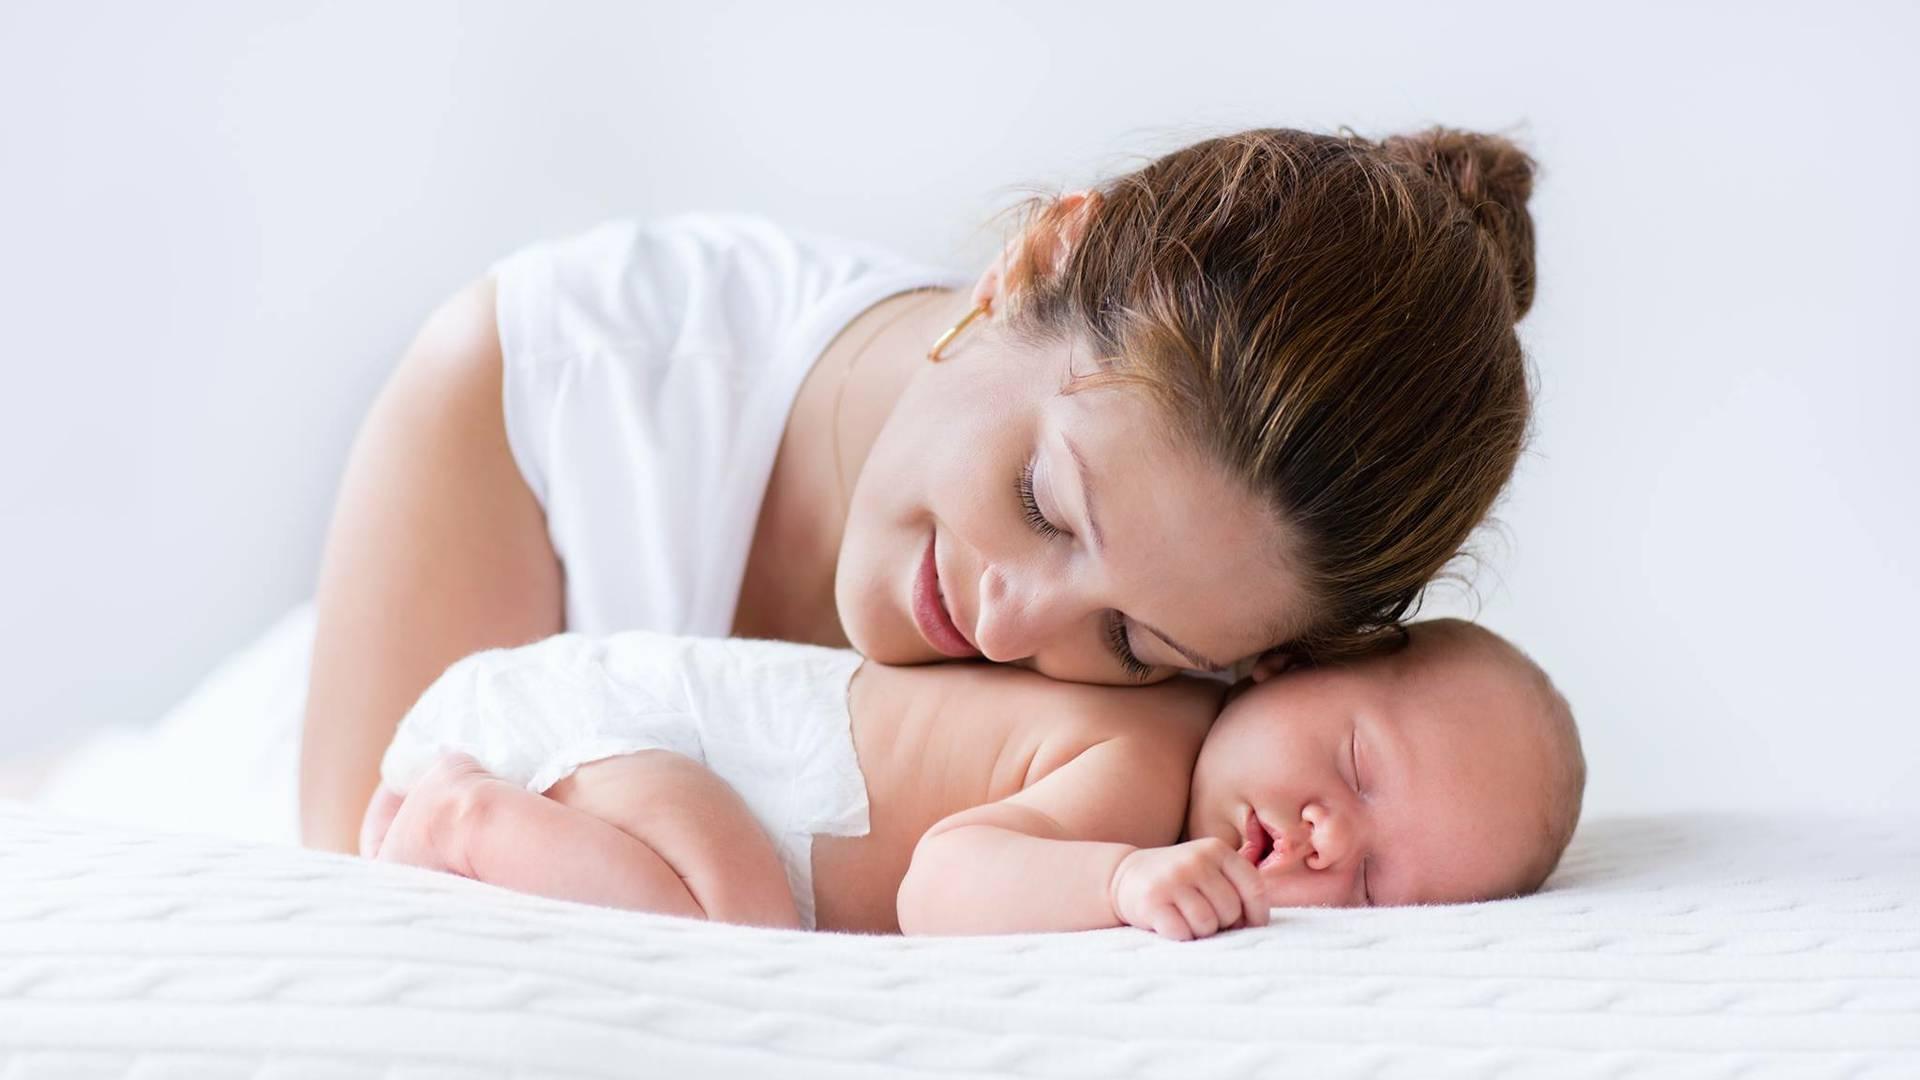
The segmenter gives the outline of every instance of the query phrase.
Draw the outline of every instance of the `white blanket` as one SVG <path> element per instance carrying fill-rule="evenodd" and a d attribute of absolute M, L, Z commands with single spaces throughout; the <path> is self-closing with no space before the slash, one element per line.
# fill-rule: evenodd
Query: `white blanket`
<path fill-rule="evenodd" d="M 1586 826 L 1547 892 L 1525 900 L 1450 908 L 1279 912 L 1272 927 L 1179 945 L 1133 930 L 979 939 L 868 938 L 713 926 L 532 898 L 449 876 L 213 836 L 171 835 L 81 821 L 40 808 L 0 802 L 0 1077 L 415 1077 L 680 1076 L 1361 1077 L 1521 1076 L 1908 1077 L 1920 1075 L 1920 843 L 1914 823 L 1709 818 L 1600 820 Z"/>

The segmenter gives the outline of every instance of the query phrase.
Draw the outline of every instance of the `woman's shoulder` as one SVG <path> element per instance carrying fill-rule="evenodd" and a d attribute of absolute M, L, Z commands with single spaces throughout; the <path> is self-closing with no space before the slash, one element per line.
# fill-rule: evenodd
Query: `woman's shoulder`
<path fill-rule="evenodd" d="M 740 263 L 769 262 L 766 249 L 778 246 L 778 230 L 769 222 L 744 215 L 681 214 L 651 218 L 629 217 L 602 221 L 583 229 L 527 244 L 496 261 L 488 270 L 497 283 L 499 319 L 503 349 L 511 361 L 565 358 L 614 346 L 635 353 L 670 348 L 686 335 L 689 320 L 723 293 L 730 278 L 739 285 L 757 286 L 766 275 L 733 276 L 728 272 Z"/>
<path fill-rule="evenodd" d="M 706 272 L 747 273 L 746 284 L 762 283 L 766 278 L 824 277 L 828 280 L 865 272 L 922 269 L 910 258 L 883 246 L 827 230 L 779 221 L 763 214 L 744 211 L 690 210 L 659 215 L 612 218 L 525 244 L 494 262 L 494 274 L 540 265 L 562 276 L 558 279 L 582 278 L 602 282 L 614 275 L 655 287 Z"/>
<path fill-rule="evenodd" d="M 875 245 L 751 212 L 702 210 L 606 220 L 571 233 L 525 245 L 495 262 L 489 271 L 498 283 L 501 333 L 507 357 L 569 355 L 608 342 L 621 342 L 630 350 L 731 352 L 765 356 L 811 313 L 869 285 L 884 291 L 895 278 L 915 284 L 937 281 L 943 273 Z"/>

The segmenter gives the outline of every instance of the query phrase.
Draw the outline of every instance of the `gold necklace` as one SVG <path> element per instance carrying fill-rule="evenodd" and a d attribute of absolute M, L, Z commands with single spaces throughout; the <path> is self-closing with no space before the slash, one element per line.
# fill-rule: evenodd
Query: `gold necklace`
<path fill-rule="evenodd" d="M 909 313 L 918 309 L 918 304 L 904 303 L 898 311 L 866 339 L 845 365 L 836 390 L 832 424 L 833 438 L 833 453 L 836 472 L 836 481 L 841 499 L 843 524 L 850 510 L 850 493 L 848 489 L 842 449 L 842 416 L 846 391 L 854 368 L 877 339 Z M 941 291 L 938 286 L 905 291 L 901 296 Z"/>

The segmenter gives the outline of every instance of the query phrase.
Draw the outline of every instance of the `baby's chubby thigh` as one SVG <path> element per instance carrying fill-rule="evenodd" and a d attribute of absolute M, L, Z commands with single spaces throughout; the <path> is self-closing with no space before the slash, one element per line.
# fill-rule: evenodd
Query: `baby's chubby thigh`
<path fill-rule="evenodd" d="M 563 633 L 526 646 L 476 653 L 453 664 L 425 692 L 402 721 L 382 763 L 383 781 L 396 792 L 404 792 L 448 751 L 467 754 L 494 777 L 602 821 L 641 842 L 677 875 L 709 918 L 767 925 L 797 925 L 796 906 L 778 852 L 741 796 L 706 765 L 697 705 L 687 691 L 692 661 L 714 648 L 713 643 L 633 630 L 604 637 Z"/>
<path fill-rule="evenodd" d="M 589 761 L 546 789 L 545 796 L 617 827 L 647 845 L 673 869 L 711 920 L 768 926 L 798 927 L 800 916 L 776 848 L 739 794 L 699 761 L 669 750 L 646 750 Z"/>

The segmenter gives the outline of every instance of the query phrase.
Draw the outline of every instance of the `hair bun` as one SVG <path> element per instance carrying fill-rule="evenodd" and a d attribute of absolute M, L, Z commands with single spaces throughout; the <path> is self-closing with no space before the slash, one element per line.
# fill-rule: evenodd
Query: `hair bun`
<path fill-rule="evenodd" d="M 1533 159 L 1507 138 L 1436 126 L 1422 132 L 1388 137 L 1381 146 L 1389 156 L 1415 167 L 1449 187 L 1504 257 L 1514 300 L 1516 321 L 1530 309 L 1535 288 L 1533 225 L 1526 206 L 1531 195 L 1536 166 Z"/>

